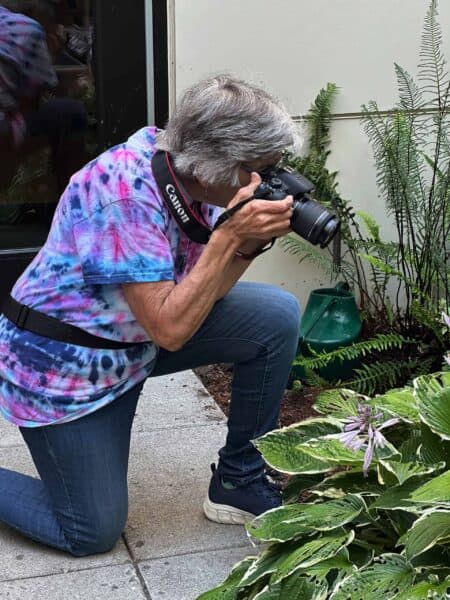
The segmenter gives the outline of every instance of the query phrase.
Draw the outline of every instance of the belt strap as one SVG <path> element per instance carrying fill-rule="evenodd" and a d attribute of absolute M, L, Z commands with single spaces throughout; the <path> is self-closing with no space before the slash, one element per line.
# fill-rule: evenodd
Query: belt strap
<path fill-rule="evenodd" d="M 92 348 L 109 349 L 122 349 L 130 347 L 135 347 L 139 343 L 130 343 L 111 340 L 91 334 L 86 331 L 28 307 L 9 296 L 3 302 L 0 309 L 3 314 L 20 329 L 24 329 L 41 336 L 58 341 Z"/>

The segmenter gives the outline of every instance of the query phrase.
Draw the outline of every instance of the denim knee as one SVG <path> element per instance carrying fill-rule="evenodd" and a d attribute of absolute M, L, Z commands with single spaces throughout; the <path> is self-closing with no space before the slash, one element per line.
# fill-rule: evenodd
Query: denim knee
<path fill-rule="evenodd" d="M 83 534 L 78 533 L 73 541 L 68 540 L 68 552 L 74 556 L 79 557 L 100 553 L 104 553 L 112 550 L 119 539 L 125 526 L 127 516 L 126 512 L 124 514 L 109 518 L 106 516 L 93 523 L 88 526 L 84 525 L 84 530 Z"/>
<path fill-rule="evenodd" d="M 299 303 L 296 297 L 292 294 L 281 289 L 273 287 L 263 305 L 260 316 L 265 321 L 265 325 L 271 329 L 272 334 L 278 338 L 287 342 L 293 340 L 298 341 L 299 335 L 301 310 Z"/>

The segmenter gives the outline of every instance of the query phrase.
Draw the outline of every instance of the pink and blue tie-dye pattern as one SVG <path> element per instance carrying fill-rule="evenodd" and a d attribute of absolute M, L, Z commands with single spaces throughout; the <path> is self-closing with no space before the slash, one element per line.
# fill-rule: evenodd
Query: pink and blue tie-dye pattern
<path fill-rule="evenodd" d="M 199 258 L 204 246 L 191 242 L 179 229 L 166 208 L 151 171 L 151 158 L 153 154 L 156 129 L 149 127 L 137 132 L 125 143 L 108 150 L 73 176 L 58 205 L 48 238 L 44 246 L 14 286 L 12 294 L 18 301 L 102 337 L 128 342 L 148 342 L 124 350 L 106 350 L 92 349 L 54 341 L 17 328 L 4 317 L 0 317 L 0 410 L 7 419 L 20 426 L 33 427 L 73 420 L 104 406 L 150 375 L 157 355 L 157 349 L 141 326 L 137 323 L 124 298 L 121 284 L 127 282 L 181 281 Z M 204 204 L 202 208 L 205 220 L 211 224 L 217 216 L 218 209 Z"/>

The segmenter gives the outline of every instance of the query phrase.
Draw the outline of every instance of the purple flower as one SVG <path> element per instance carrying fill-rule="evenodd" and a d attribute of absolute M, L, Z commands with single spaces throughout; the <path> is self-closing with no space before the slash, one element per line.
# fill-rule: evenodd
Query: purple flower
<path fill-rule="evenodd" d="M 364 476 L 367 476 L 370 465 L 373 459 L 374 453 L 376 448 L 382 448 L 386 445 L 387 441 L 380 431 L 397 423 L 401 420 L 396 417 L 379 424 L 379 420 L 383 417 L 382 413 L 373 414 L 373 407 L 367 404 L 358 403 L 358 415 L 349 417 L 345 421 L 344 432 L 337 437 L 346 447 L 356 451 L 360 450 L 364 444 L 368 444 L 364 454 L 363 467 Z"/>
<path fill-rule="evenodd" d="M 444 324 L 446 324 L 450 329 L 450 316 L 443 312 L 442 315 Z"/>

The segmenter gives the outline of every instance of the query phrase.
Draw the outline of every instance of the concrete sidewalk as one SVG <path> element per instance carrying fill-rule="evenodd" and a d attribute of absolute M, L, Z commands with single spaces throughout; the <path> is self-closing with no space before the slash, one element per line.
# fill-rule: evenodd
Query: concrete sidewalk
<path fill-rule="evenodd" d="M 208 521 L 202 514 L 202 503 L 210 478 L 210 463 L 217 460 L 217 451 L 223 444 L 226 432 L 226 419 L 196 376 L 190 371 L 148 380 L 139 401 L 132 439 L 129 475 L 129 492 L 130 506 L 127 527 L 120 541 L 111 553 L 89 557 L 76 558 L 32 542 L 0 523 L 0 600 L 195 600 L 200 593 L 213 587 L 226 577 L 232 565 L 242 558 L 255 553 L 242 526 L 219 525 Z M 36 472 L 26 447 L 17 429 L 0 419 L 0 466 L 36 476 Z M 0 490 L 3 495 L 9 490 Z"/>

